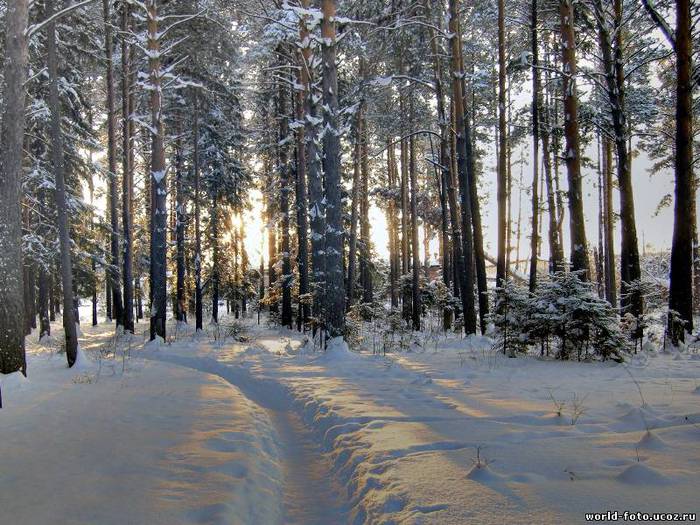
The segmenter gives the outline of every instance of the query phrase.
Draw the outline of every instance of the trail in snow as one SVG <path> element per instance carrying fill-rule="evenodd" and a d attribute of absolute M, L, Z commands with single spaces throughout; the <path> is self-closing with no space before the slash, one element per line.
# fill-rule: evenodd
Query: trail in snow
<path fill-rule="evenodd" d="M 326 525 L 330 523 L 346 523 L 348 513 L 346 501 L 331 471 L 331 464 L 313 437 L 311 430 L 304 424 L 300 415 L 294 410 L 284 390 L 273 384 L 262 382 L 251 377 L 248 371 L 236 364 L 228 364 L 206 356 L 181 356 L 158 352 L 150 352 L 142 357 L 169 362 L 202 372 L 219 376 L 238 390 L 267 414 L 277 433 L 284 477 L 282 481 L 283 501 L 283 524 L 288 525 Z M 244 346 L 233 343 L 230 347 L 234 351 L 243 350 Z"/>
<path fill-rule="evenodd" d="M 282 452 L 285 462 L 283 471 L 285 476 L 283 485 L 284 503 L 284 522 L 289 525 L 326 525 L 330 523 L 345 523 L 346 519 L 339 488 L 331 475 L 330 465 L 298 415 L 292 411 L 270 413 L 272 421 L 280 436 Z"/>

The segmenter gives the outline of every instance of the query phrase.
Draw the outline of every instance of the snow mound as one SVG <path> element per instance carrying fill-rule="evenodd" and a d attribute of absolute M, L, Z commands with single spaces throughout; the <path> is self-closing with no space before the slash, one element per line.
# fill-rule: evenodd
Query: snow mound
<path fill-rule="evenodd" d="M 91 370 L 94 366 L 93 362 L 89 359 L 80 347 L 78 345 L 77 351 L 76 360 L 72 368 L 74 370 L 82 371 Z"/>
<path fill-rule="evenodd" d="M 329 340 L 326 349 L 326 351 L 322 359 L 331 362 L 355 362 L 362 358 L 356 353 L 351 351 L 345 340 L 341 337 L 336 337 Z"/>
<path fill-rule="evenodd" d="M 165 343 L 163 338 L 159 336 L 156 336 L 155 339 L 149 341 L 144 345 L 144 349 L 149 349 L 153 350 L 161 348 Z"/>
<path fill-rule="evenodd" d="M 643 406 L 641 407 L 635 407 L 631 409 L 619 418 L 618 430 L 626 430 L 628 431 L 646 429 L 650 427 L 658 426 L 664 423 L 664 419 L 658 416 L 652 408 L 648 406 Z"/>
<path fill-rule="evenodd" d="M 669 482 L 668 478 L 655 469 L 641 463 L 636 463 L 628 467 L 617 476 L 617 479 L 622 482 L 630 484 L 645 485 L 661 485 Z"/>
<path fill-rule="evenodd" d="M 637 444 L 637 447 L 641 449 L 654 450 L 662 450 L 667 448 L 665 441 L 651 432 L 647 431 Z"/>
<path fill-rule="evenodd" d="M 493 472 L 487 465 L 482 465 L 474 464 L 470 470 L 467 475 L 467 479 L 468 479 L 482 483 L 487 483 L 485 484 L 501 481 L 501 476 Z"/>
<path fill-rule="evenodd" d="M 20 390 L 24 388 L 29 384 L 29 380 L 19 371 L 5 375 L 0 373 L 0 390 L 5 393 L 12 391 Z"/>
<path fill-rule="evenodd" d="M 243 357 L 248 357 L 261 355 L 261 354 L 265 353 L 265 351 L 259 347 L 254 346 L 250 346 L 243 350 L 240 355 Z"/>

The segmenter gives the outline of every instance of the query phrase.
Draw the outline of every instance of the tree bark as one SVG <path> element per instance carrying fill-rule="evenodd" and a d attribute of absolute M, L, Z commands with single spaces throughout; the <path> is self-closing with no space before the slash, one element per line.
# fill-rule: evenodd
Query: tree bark
<path fill-rule="evenodd" d="M 27 375 L 22 317 L 16 313 L 24 311 L 22 258 L 21 201 L 21 169 L 25 122 L 25 82 L 27 77 L 28 45 L 26 31 L 28 24 L 28 0 L 16 0 L 8 3 L 5 18 L 5 57 L 3 67 L 3 79 L 2 148 L 0 148 L 0 269 L 0 295 L 3 299 L 0 303 L 0 373 L 7 374 L 19 371 Z"/>
<path fill-rule="evenodd" d="M 533 169 L 532 192 L 532 223 L 530 268 L 529 279 L 529 292 L 534 292 L 537 285 L 537 271 L 538 259 L 537 255 L 539 242 L 539 197 L 538 193 L 539 177 L 539 121 L 540 91 L 539 62 L 538 23 L 537 0 L 531 0 L 531 41 L 532 63 L 532 116 L 533 154 L 532 163 Z"/>
<path fill-rule="evenodd" d="M 324 170 L 326 181 L 327 220 L 326 239 L 326 267 L 327 329 L 330 337 L 343 336 L 345 331 L 345 294 L 343 282 L 343 228 L 340 165 L 340 148 L 338 122 L 338 88 L 336 62 L 336 37 L 335 20 L 336 8 L 334 0 L 322 0 L 321 5 L 323 16 L 321 31 L 323 43 L 323 99 L 326 110 L 325 117 L 326 131 L 323 138 L 324 152 Z"/>
<path fill-rule="evenodd" d="M 122 31 L 123 35 L 121 44 L 122 62 L 122 214 L 123 240 L 123 325 L 126 332 L 134 333 L 133 244 L 133 180 L 134 150 L 133 146 L 134 124 L 131 118 L 131 112 L 134 105 L 134 96 L 132 90 L 133 73 L 131 70 L 133 62 L 133 46 L 129 44 L 126 36 L 132 29 L 131 5 L 123 1 L 122 8 Z"/>
<path fill-rule="evenodd" d="M 296 205 L 298 249 L 297 260 L 299 276 L 299 296 L 300 319 L 304 326 L 308 323 L 310 315 L 309 303 L 306 298 L 309 292 L 309 279 L 308 226 L 307 165 L 305 139 L 305 126 L 299 126 L 296 130 Z M 303 53 L 299 55 L 300 63 L 297 80 L 302 89 L 295 90 L 295 109 L 297 122 L 305 122 L 306 116 L 305 111 L 308 86 L 308 74 L 304 62 Z M 241 248 L 245 261 L 245 252 L 241 233 Z M 243 294 L 242 308 L 245 313 L 245 294 Z M 245 279 L 245 269 L 243 275 Z"/>
<path fill-rule="evenodd" d="M 669 316 L 669 328 L 674 344 L 685 339 L 685 331 L 693 331 L 693 302 L 692 291 L 693 250 L 692 203 L 694 196 L 693 163 L 692 145 L 693 137 L 692 62 L 692 54 L 691 13 L 690 0 L 676 0 L 676 111 L 675 191 L 674 222 L 671 257 L 669 309 L 678 314 L 679 322 L 674 322 L 673 316 Z"/>
<path fill-rule="evenodd" d="M 287 92 L 283 83 L 279 81 L 278 90 L 278 115 L 280 119 L 278 155 L 279 159 L 280 194 L 282 269 L 282 311 L 281 324 L 291 329 L 293 323 L 291 289 L 293 276 L 292 275 L 290 252 L 290 231 L 289 198 L 290 187 L 289 164 L 287 140 L 289 133 L 289 127 L 287 111 Z"/>
<path fill-rule="evenodd" d="M 210 213 L 210 233 L 211 237 L 212 257 L 211 287 L 212 303 L 212 314 L 211 321 L 218 324 L 219 318 L 218 309 L 219 305 L 220 289 L 220 273 L 219 269 L 220 261 L 219 236 L 219 203 L 218 192 L 215 188 L 212 193 L 212 197 Z"/>
<path fill-rule="evenodd" d="M 311 238 L 311 275 L 313 299 L 312 312 L 316 322 L 320 321 L 324 302 L 325 268 L 325 205 L 323 197 L 323 189 L 321 167 L 321 153 L 318 146 L 318 133 L 319 113 L 317 99 L 312 83 L 312 58 L 311 41 L 307 24 L 307 17 L 303 15 L 300 19 L 300 39 L 302 45 L 301 51 L 303 60 L 301 71 L 302 83 L 304 90 L 304 109 L 306 117 L 304 121 L 306 142 L 305 146 L 308 165 L 308 189 Z M 301 0 L 302 7 L 307 10 L 310 6 L 310 0 Z"/>
<path fill-rule="evenodd" d="M 440 143 L 438 183 L 441 209 L 441 261 L 443 282 L 448 290 L 450 287 L 451 275 L 450 254 L 451 250 L 450 237 L 450 223 L 448 203 L 448 187 L 450 183 L 450 163 L 448 139 L 449 140 L 448 118 L 445 103 L 441 64 L 438 52 L 439 50 L 437 40 L 434 36 L 434 31 L 430 28 L 429 33 L 433 58 L 433 79 L 435 92 L 438 122 L 440 130 Z M 443 329 L 448 330 L 452 324 L 452 306 L 445 306 L 443 313 Z M 426 0 L 423 5 L 429 13 L 430 3 Z"/>
<path fill-rule="evenodd" d="M 59 93 L 58 88 L 58 61 L 56 39 L 56 25 L 53 21 L 47 27 L 47 42 L 49 82 L 49 104 L 51 112 L 51 147 L 53 167 L 55 182 L 55 199 L 60 250 L 61 272 L 61 278 L 63 293 L 63 325 L 65 334 L 66 354 L 69 368 L 73 366 L 77 358 L 78 345 L 75 313 L 74 306 L 74 293 L 72 267 L 70 248 L 70 228 L 68 220 L 66 188 L 64 174 L 64 156 Z M 54 15 L 54 0 L 46 0 L 46 17 Z"/>
<path fill-rule="evenodd" d="M 603 151 L 603 174 L 604 242 L 604 262 L 605 284 L 605 296 L 608 301 L 613 307 L 617 307 L 617 281 L 615 260 L 614 231 L 615 226 L 614 222 L 613 195 L 612 150 L 612 143 L 608 138 L 604 138 L 602 147 Z"/>
<path fill-rule="evenodd" d="M 461 35 L 456 0 L 449 0 L 449 32 L 453 35 L 450 41 L 451 45 L 452 90 L 456 135 L 457 170 L 459 182 L 461 200 L 462 236 L 462 253 L 457 256 L 462 260 L 458 264 L 457 273 L 461 278 L 461 293 L 464 321 L 464 329 L 467 334 L 476 333 L 476 315 L 474 305 L 474 276 L 473 253 L 472 211 L 467 170 L 467 147 L 465 133 L 464 99 L 462 89 L 462 82 Z M 457 242 L 453 234 L 453 244 Z"/>
<path fill-rule="evenodd" d="M 103 0 L 103 12 L 105 37 L 104 41 L 106 61 L 106 86 L 107 134 L 108 180 L 110 215 L 110 256 L 109 275 L 113 297 L 113 313 L 117 326 L 124 325 L 124 316 L 122 298 L 120 290 L 119 239 L 118 205 L 117 154 L 116 121 L 113 51 L 114 46 L 113 39 L 110 0 Z"/>
<path fill-rule="evenodd" d="M 201 274 L 202 256 L 201 245 L 200 190 L 200 170 L 199 147 L 199 104 L 198 106 L 199 95 L 198 91 L 195 87 L 193 94 L 194 101 L 193 143 L 194 197 L 195 247 L 194 259 L 195 277 L 195 331 L 203 330 L 203 304 Z"/>
<path fill-rule="evenodd" d="M 399 246 L 398 235 L 398 227 L 396 213 L 396 204 L 395 193 L 397 178 L 397 170 L 394 147 L 392 143 L 392 137 L 387 137 L 387 161 L 388 183 L 390 194 L 387 209 L 388 216 L 389 234 L 390 270 L 389 282 L 390 292 L 390 297 L 392 309 L 398 308 L 399 303 L 397 286 L 399 270 L 398 258 L 399 258 L 398 250 Z"/>
<path fill-rule="evenodd" d="M 364 106 L 361 115 L 363 121 L 362 132 L 360 135 L 361 146 L 360 169 L 361 167 L 360 184 L 360 237 L 361 241 L 360 252 L 360 279 L 363 295 L 362 297 L 363 303 L 368 304 L 373 302 L 373 290 L 371 270 L 371 244 L 369 214 L 369 174 L 368 135 L 367 126 L 364 124 L 365 118 Z M 362 59 L 361 66 L 364 74 L 364 59 Z"/>
<path fill-rule="evenodd" d="M 622 0 L 614 0 L 613 29 L 615 40 L 613 44 L 607 13 L 601 0 L 595 0 L 595 12 L 606 83 L 606 92 L 610 106 L 617 160 L 617 172 L 620 200 L 621 240 L 620 258 L 621 264 L 621 311 L 639 317 L 643 311 L 642 298 L 638 288 L 630 288 L 630 284 L 641 279 L 641 273 L 634 210 L 633 190 L 631 174 L 631 160 L 628 148 L 628 129 L 625 105 L 625 90 L 623 60 L 622 19 Z"/>
<path fill-rule="evenodd" d="M 353 158 L 353 173 L 351 203 L 351 215 L 348 248 L 347 292 L 347 307 L 349 308 L 355 301 L 355 289 L 357 258 L 357 227 L 359 211 L 360 178 L 361 136 L 363 124 L 359 113 L 362 111 L 362 106 L 360 106 L 356 120 L 355 127 L 355 140 Z"/>
<path fill-rule="evenodd" d="M 472 129 L 470 119 L 465 110 L 464 125 L 464 137 L 466 153 L 466 169 L 467 181 L 469 189 L 471 210 L 471 219 L 473 239 L 473 258 L 476 277 L 479 311 L 479 327 L 483 335 L 486 331 L 489 314 L 489 299 L 487 281 L 481 213 L 478 195 L 478 177 L 474 150 Z M 462 95 L 466 98 L 466 85 L 462 74 Z M 460 54 L 460 70 L 464 72 L 463 54 Z"/>
<path fill-rule="evenodd" d="M 590 272 L 587 250 L 581 176 L 578 118 L 578 100 L 576 86 L 577 65 L 576 60 L 576 44 L 574 28 L 574 9 L 572 0 L 560 0 L 560 10 L 562 49 L 562 60 L 563 70 L 562 85 L 565 117 L 564 122 L 564 133 L 566 141 L 566 151 L 565 156 L 567 168 L 571 249 L 571 267 L 573 271 L 580 272 L 581 280 L 589 280 Z"/>
<path fill-rule="evenodd" d="M 186 275 L 185 238 L 186 222 L 186 207 L 184 189 L 183 147 L 181 139 L 178 139 L 176 149 L 176 228 L 175 226 L 176 240 L 176 320 L 180 322 L 187 322 L 187 302 L 185 297 Z"/>
<path fill-rule="evenodd" d="M 497 193 L 497 214 L 498 222 L 496 283 L 497 287 L 503 287 L 508 271 L 506 266 L 507 250 L 506 238 L 508 227 L 506 214 L 508 193 L 507 188 L 507 171 L 508 167 L 507 150 L 506 94 L 505 7 L 505 0 L 498 0 L 498 118 L 499 143 L 498 156 Z"/>
<path fill-rule="evenodd" d="M 410 199 L 411 237 L 412 259 L 412 328 L 415 330 L 420 330 L 421 312 L 420 282 L 420 260 L 418 234 L 418 221 L 417 198 L 418 186 L 415 145 L 415 137 L 413 134 L 409 139 L 409 147 Z"/>
<path fill-rule="evenodd" d="M 167 219 L 166 198 L 167 192 L 162 99 L 160 35 L 158 29 L 158 0 L 147 0 L 146 4 L 148 17 L 147 43 L 149 52 L 148 56 L 151 121 L 151 168 L 152 216 L 150 253 L 151 257 L 151 293 L 152 297 L 150 339 L 153 340 L 157 337 L 166 338 L 166 306 L 167 302 L 166 287 Z"/>

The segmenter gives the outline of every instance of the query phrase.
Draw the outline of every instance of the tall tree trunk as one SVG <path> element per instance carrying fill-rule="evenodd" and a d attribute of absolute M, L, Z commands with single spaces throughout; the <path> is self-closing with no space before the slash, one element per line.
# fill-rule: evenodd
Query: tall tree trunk
<path fill-rule="evenodd" d="M 78 345 L 75 313 L 74 308 L 72 263 L 70 249 L 70 229 L 68 220 L 66 188 L 64 174 L 64 156 L 59 93 L 58 86 L 58 61 L 56 39 L 56 23 L 52 22 L 48 25 L 47 33 L 48 70 L 50 82 L 49 87 L 49 104 L 51 112 L 51 147 L 53 167 L 55 182 L 55 196 L 60 250 L 61 272 L 61 279 L 63 291 L 63 324 L 65 335 L 67 361 L 69 368 L 73 366 L 77 358 Z M 55 13 L 54 0 L 46 0 L 46 17 L 50 17 Z"/>
<path fill-rule="evenodd" d="M 498 114 L 499 118 L 498 122 L 499 138 L 497 186 L 497 215 L 498 219 L 496 285 L 502 287 L 507 276 L 507 268 L 506 264 L 507 250 L 506 239 L 508 227 L 507 222 L 507 171 L 508 167 L 507 150 L 506 94 L 506 59 L 505 26 L 505 0 L 498 0 Z"/>
<path fill-rule="evenodd" d="M 268 275 L 269 287 L 272 289 L 277 280 L 275 268 L 277 261 L 277 231 L 276 227 L 277 221 L 277 208 L 278 204 L 275 198 L 274 191 L 275 185 L 274 180 L 275 178 L 270 161 L 268 161 L 265 170 L 270 180 L 268 187 L 271 193 L 267 195 L 267 210 L 268 232 Z M 269 304 L 270 312 L 276 313 L 279 312 L 279 302 L 275 300 Z"/>
<path fill-rule="evenodd" d="M 247 288 L 245 284 L 247 282 L 247 278 L 249 267 L 249 261 L 245 245 L 246 234 L 245 229 L 245 221 L 241 220 L 239 228 L 239 236 L 241 260 L 240 273 L 242 282 L 241 283 L 241 310 L 244 317 L 245 317 L 247 310 Z"/>
<path fill-rule="evenodd" d="M 104 41 L 106 61 L 106 87 L 107 133 L 108 180 L 110 215 L 110 258 L 109 275 L 113 297 L 113 313 L 117 326 L 123 325 L 124 317 L 122 298 L 120 290 L 119 239 L 118 204 L 117 153 L 115 90 L 113 55 L 114 42 L 113 42 L 110 0 L 103 0 L 103 12 L 105 37 Z"/>
<path fill-rule="evenodd" d="M 279 82 L 278 91 L 278 113 L 280 120 L 278 154 L 279 158 L 280 194 L 281 231 L 282 269 L 282 311 L 281 324 L 291 329 L 293 324 L 291 289 L 293 276 L 292 275 L 290 251 L 290 227 L 289 204 L 290 183 L 287 139 L 289 134 L 289 130 L 287 110 L 287 92 L 283 82 Z"/>
<path fill-rule="evenodd" d="M 614 233 L 613 185 L 612 160 L 612 142 L 607 137 L 603 139 L 602 151 L 603 155 L 603 175 L 604 243 L 605 295 L 606 299 L 615 307 L 617 307 L 617 281 L 615 260 Z"/>
<path fill-rule="evenodd" d="M 692 144 L 693 139 L 692 60 L 691 8 L 689 0 L 676 0 L 676 76 L 677 80 L 676 93 L 676 121 L 675 190 L 674 222 L 671 259 L 669 309 L 678 313 L 679 323 L 673 322 L 672 316 L 669 316 L 669 328 L 674 344 L 684 340 L 684 331 L 693 331 L 693 321 L 692 273 L 693 267 L 693 226 L 692 201 L 694 197 L 693 163 Z"/>
<path fill-rule="evenodd" d="M 412 328 L 415 330 L 420 330 L 421 313 L 420 280 L 420 260 L 418 234 L 418 220 L 417 197 L 418 187 L 417 176 L 415 136 L 412 135 L 409 139 L 410 160 L 409 161 L 410 185 L 410 207 L 411 229 L 412 267 Z"/>
<path fill-rule="evenodd" d="M 369 168 L 368 139 L 367 127 L 364 123 L 365 117 L 365 111 L 362 111 L 361 116 L 363 121 L 362 132 L 360 136 L 361 146 L 361 158 L 360 165 L 361 169 L 360 186 L 360 236 L 361 240 L 360 253 L 360 281 L 363 293 L 362 299 L 364 304 L 373 303 L 373 291 L 371 271 L 371 246 L 369 212 Z M 364 60 L 361 64 L 364 73 Z"/>
<path fill-rule="evenodd" d="M 126 36 L 132 28 L 131 6 L 125 1 L 122 5 L 122 31 L 123 35 L 121 44 L 122 64 L 122 214 L 123 240 L 123 321 L 124 331 L 134 333 L 133 246 L 133 180 L 134 150 L 132 141 L 134 134 L 134 125 L 131 115 L 134 104 L 134 96 L 132 90 L 133 73 L 131 70 L 133 62 L 133 46 L 129 44 Z"/>
<path fill-rule="evenodd" d="M 325 203 L 323 195 L 323 189 L 321 167 L 321 153 L 318 146 L 318 133 L 319 113 L 316 93 L 312 83 L 312 54 L 306 15 L 300 17 L 300 42 L 302 42 L 301 52 L 303 60 L 301 74 L 304 97 L 306 153 L 306 157 L 308 164 L 308 178 L 309 208 L 311 239 L 311 275 L 313 299 L 312 313 L 317 322 L 320 320 L 324 301 L 325 271 Z M 310 0 L 301 0 L 302 7 L 307 10 L 310 6 Z"/>
<path fill-rule="evenodd" d="M 603 160 L 603 143 L 601 140 L 601 134 L 597 132 L 597 158 L 598 192 L 598 248 L 594 251 L 595 259 L 596 275 L 598 294 L 601 299 L 605 298 L 606 281 L 605 268 L 605 179 Z"/>
<path fill-rule="evenodd" d="M 338 123 L 338 88 L 336 62 L 336 35 L 335 22 L 336 8 L 334 0 L 322 0 L 321 5 L 323 16 L 321 28 L 323 47 L 323 99 L 326 110 L 325 119 L 326 131 L 323 138 L 324 152 L 323 162 L 326 181 L 327 221 L 326 239 L 327 313 L 327 329 L 331 337 L 343 336 L 345 331 L 345 293 L 343 283 L 343 222 L 340 167 L 340 147 Z"/>
<path fill-rule="evenodd" d="M 434 36 L 434 32 L 431 28 L 429 32 L 433 62 L 433 79 L 436 97 L 437 114 L 440 131 L 440 143 L 438 185 L 440 190 L 441 218 L 441 259 L 443 282 L 449 290 L 451 277 L 450 256 L 451 247 L 449 233 L 450 227 L 448 201 L 448 187 L 450 183 L 450 164 L 448 139 L 449 140 L 448 117 L 445 105 L 442 71 L 437 40 Z M 443 326 L 446 331 L 452 324 L 452 309 L 450 305 L 444 307 L 443 316 Z M 424 5 L 428 13 L 430 6 L 429 0 L 425 0 Z"/>
<path fill-rule="evenodd" d="M 195 278 L 195 331 L 203 330 L 203 304 L 201 274 L 202 263 L 200 201 L 200 170 L 199 147 L 199 105 L 198 107 L 199 93 L 195 87 L 193 95 L 194 99 L 193 147 L 194 192 L 195 252 L 194 256 Z"/>
<path fill-rule="evenodd" d="M 456 136 L 457 172 L 460 186 L 462 229 L 462 253 L 458 256 L 462 259 L 458 264 L 457 272 L 461 277 L 461 293 L 464 321 L 464 329 L 467 334 L 476 333 L 476 315 L 474 305 L 474 275 L 473 250 L 472 211 L 467 169 L 468 169 L 467 148 L 465 133 L 464 99 L 462 89 L 462 80 L 461 35 L 456 0 L 449 0 L 449 32 L 453 35 L 450 41 L 451 45 L 452 89 Z M 453 234 L 453 244 L 457 242 Z"/>
<path fill-rule="evenodd" d="M 219 319 L 218 311 L 220 292 L 220 273 L 219 269 L 220 261 L 219 236 L 219 205 L 218 190 L 213 190 L 210 213 L 210 217 L 212 256 L 211 288 L 212 298 L 212 315 L 211 319 L 213 323 L 218 323 Z"/>
<path fill-rule="evenodd" d="M 109 276 L 109 269 L 105 267 L 105 299 L 106 321 L 110 323 L 113 319 L 112 314 L 112 295 Z"/>
<path fill-rule="evenodd" d="M 306 297 L 309 292 L 309 277 L 308 230 L 308 220 L 307 209 L 308 205 L 307 188 L 307 164 L 305 140 L 305 126 L 299 126 L 296 130 L 296 207 L 298 251 L 297 260 L 299 276 L 299 299 L 300 318 L 305 327 L 308 322 L 310 315 L 309 303 Z M 297 75 L 297 81 L 302 88 L 295 91 L 295 109 L 297 122 L 305 122 L 306 118 L 305 108 L 308 85 L 308 74 L 302 52 L 299 56 L 300 65 Z M 241 234 L 242 263 L 245 260 L 245 254 L 242 233 Z M 245 294 L 242 296 L 242 308 L 245 313 Z M 241 272 L 245 279 L 245 268 Z"/>
<path fill-rule="evenodd" d="M 36 299 L 36 295 L 35 291 L 36 287 L 35 277 L 34 264 L 28 261 L 25 265 L 24 270 L 24 290 L 23 290 L 25 298 L 24 302 L 25 306 L 24 315 L 24 325 L 25 335 L 29 336 L 36 325 L 36 313 L 35 309 Z"/>
<path fill-rule="evenodd" d="M 183 181 L 184 177 L 183 157 L 182 140 L 178 139 L 176 147 L 176 186 L 175 190 L 176 206 L 176 225 L 175 229 L 176 237 L 176 300 L 175 302 L 176 320 L 180 322 L 186 322 L 187 318 L 187 302 L 185 296 L 186 265 L 185 246 L 186 212 L 186 207 Z"/>
<path fill-rule="evenodd" d="M 476 168 L 476 159 L 472 129 L 470 120 L 465 111 L 464 124 L 464 137 L 466 153 L 466 172 L 469 189 L 471 210 L 471 220 L 473 236 L 473 257 L 476 276 L 479 310 L 479 320 L 480 330 L 483 335 L 486 331 L 489 314 L 489 300 L 485 259 L 483 234 L 480 205 L 478 195 L 478 176 Z M 466 98 L 466 85 L 464 81 L 464 75 L 462 75 L 462 95 Z M 460 69 L 464 72 L 463 55 L 460 55 Z"/>
<path fill-rule="evenodd" d="M 581 279 L 588 280 L 590 276 L 583 207 L 578 120 L 578 100 L 576 86 L 577 65 L 576 60 L 576 44 L 574 28 L 574 9 L 572 0 L 560 0 L 561 37 L 562 41 L 562 62 L 563 68 L 562 85 L 565 117 L 564 122 L 564 133 L 566 141 L 566 151 L 565 156 L 567 168 L 571 249 L 571 266 L 573 271 L 579 271 Z"/>
<path fill-rule="evenodd" d="M 390 297 L 392 309 L 397 308 L 399 303 L 397 286 L 399 270 L 398 257 L 399 257 L 398 250 L 399 246 L 398 237 L 398 228 L 396 214 L 396 207 L 395 192 L 397 177 L 397 170 L 394 146 L 392 142 L 392 137 L 387 137 L 387 161 L 388 183 L 390 193 L 387 211 L 388 215 L 389 235 L 390 269 L 389 285 L 390 287 Z"/>
<path fill-rule="evenodd" d="M 533 169 L 532 192 L 532 224 L 529 288 L 530 292 L 534 292 L 537 285 L 537 271 L 538 259 L 537 255 L 539 242 L 539 197 L 538 193 L 539 175 L 539 119 L 540 91 L 539 62 L 538 23 L 537 0 L 531 0 L 531 41 L 532 63 L 532 112 L 533 156 L 532 163 Z"/>
<path fill-rule="evenodd" d="M 92 295 L 91 299 L 92 313 L 92 326 L 96 326 L 99 322 L 98 317 L 98 295 L 99 291 L 97 273 L 96 257 L 91 257 L 91 275 L 92 281 L 91 285 Z M 90 205 L 94 208 L 94 182 L 91 177 L 88 182 Z M 89 227 L 91 231 L 95 231 L 95 216 L 96 214 L 93 208 L 93 210 L 90 215 L 90 223 Z M 89 111 L 88 117 L 90 128 L 94 126 L 92 111 Z M 90 165 L 94 165 L 93 151 L 92 148 L 89 152 L 89 159 Z"/>
<path fill-rule="evenodd" d="M 411 300 L 412 296 L 411 289 L 406 286 L 405 278 L 408 274 L 410 268 L 409 219 L 409 192 L 408 188 L 409 180 L 409 160 L 408 143 L 406 139 L 401 139 L 401 178 L 400 182 L 401 198 L 401 275 L 399 281 L 399 286 L 401 290 L 402 304 L 402 316 L 406 323 L 411 322 L 412 312 Z"/>
<path fill-rule="evenodd" d="M 5 55 L 3 67 L 3 80 L 2 147 L 0 151 L 0 266 L 3 270 L 0 274 L 0 367 L 0 373 L 7 374 L 21 370 L 26 376 L 26 363 L 22 317 L 16 314 L 24 310 L 22 260 L 21 199 L 21 171 L 25 121 L 25 83 L 27 75 L 28 47 L 26 31 L 28 24 L 28 0 L 16 0 L 8 3 L 5 16 Z"/>
<path fill-rule="evenodd" d="M 152 219 L 151 234 L 151 292 L 152 298 L 150 339 L 153 340 L 157 337 L 166 338 L 166 310 L 167 298 L 166 291 L 167 219 L 166 198 L 167 192 L 162 98 L 160 44 L 160 34 L 158 30 L 158 9 L 157 0 L 147 0 L 148 23 L 147 40 L 149 54 L 148 58 L 151 120 L 151 186 L 153 208 L 151 212 Z"/>
<path fill-rule="evenodd" d="M 49 336 L 51 331 L 50 322 L 50 311 L 49 313 L 50 303 L 49 299 L 50 291 L 50 277 L 43 263 L 39 266 L 38 295 L 39 330 L 39 339 L 45 336 Z"/>
<path fill-rule="evenodd" d="M 558 184 L 555 183 L 552 164 L 551 120 L 550 115 L 552 109 L 549 93 L 550 80 L 551 76 L 548 68 L 545 72 L 545 95 L 544 110 L 542 114 L 542 125 L 540 131 L 540 135 L 542 142 L 542 153 L 543 169 L 547 192 L 548 224 L 548 241 L 550 257 L 549 268 L 549 273 L 556 273 L 564 270 L 564 257 L 559 230 L 559 207 L 557 203 L 558 193 Z M 549 67 L 548 42 L 544 39 L 544 66 Z"/>
<path fill-rule="evenodd" d="M 630 288 L 630 284 L 641 279 L 641 273 L 634 210 L 633 191 L 631 173 L 631 158 L 628 146 L 628 129 L 625 106 L 625 92 L 622 31 L 623 14 L 621 0 L 614 0 L 613 26 L 612 31 L 616 37 L 613 45 L 607 13 L 601 0 L 595 0 L 595 11 L 599 40 L 606 82 L 606 92 L 610 106 L 617 159 L 617 172 L 620 200 L 621 240 L 620 258 L 621 262 L 621 309 L 623 313 L 629 313 L 638 318 L 642 313 L 642 299 L 639 289 L 634 287 Z"/>
<path fill-rule="evenodd" d="M 347 292 L 347 303 L 348 309 L 355 301 L 355 290 L 357 259 L 357 227 L 359 211 L 360 177 L 361 137 L 363 123 L 359 113 L 363 110 L 362 105 L 360 105 L 355 125 L 355 140 L 353 158 L 353 173 L 351 203 L 351 215 L 348 248 Z"/>
<path fill-rule="evenodd" d="M 38 267 L 39 274 L 38 279 L 38 305 L 37 303 L 39 318 L 39 338 L 50 335 L 51 331 L 50 321 L 52 316 L 51 291 L 51 273 L 50 262 L 45 260 L 40 260 Z M 43 217 L 46 217 L 48 212 L 47 208 L 46 189 L 40 189 L 38 194 L 40 212 Z M 48 234 L 48 224 L 42 219 L 40 223 L 40 233 L 43 238 L 47 240 Z M 96 292 L 97 286 L 97 280 L 95 275 L 95 283 L 94 287 Z"/>

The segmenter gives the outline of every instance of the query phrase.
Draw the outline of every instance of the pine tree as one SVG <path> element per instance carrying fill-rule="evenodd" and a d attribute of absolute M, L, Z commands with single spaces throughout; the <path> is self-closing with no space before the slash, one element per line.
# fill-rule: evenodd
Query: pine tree
<path fill-rule="evenodd" d="M 345 329 L 345 290 L 343 282 L 343 229 L 340 166 L 340 152 L 338 118 L 338 88 L 336 62 L 336 31 L 335 24 L 336 8 L 334 0 L 322 0 L 321 6 L 323 15 L 322 27 L 323 51 L 322 55 L 323 73 L 323 91 L 325 131 L 323 137 L 323 167 L 325 176 L 326 214 L 326 266 L 325 270 L 326 280 L 326 328 L 331 337 L 343 336 Z"/>
<path fill-rule="evenodd" d="M 21 240 L 21 217 L 20 208 L 22 151 L 25 121 L 25 84 L 27 73 L 28 52 L 27 35 L 29 1 L 18 0 L 9 4 L 6 11 L 5 34 L 5 59 L 3 65 L 3 98 L 4 104 L 1 135 L 3 146 L 0 151 L 0 269 L 0 294 L 4 298 L 0 303 L 0 373 L 6 374 L 21 370 L 26 376 L 26 364 L 22 318 L 16 313 L 24 310 Z"/>

